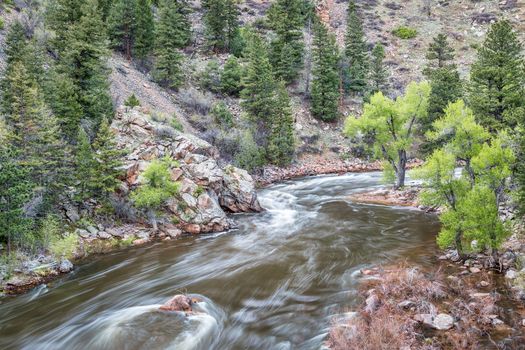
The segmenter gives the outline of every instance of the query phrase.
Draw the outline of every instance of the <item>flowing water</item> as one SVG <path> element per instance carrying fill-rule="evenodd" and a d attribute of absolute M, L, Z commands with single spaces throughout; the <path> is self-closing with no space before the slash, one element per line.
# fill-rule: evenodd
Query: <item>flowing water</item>
<path fill-rule="evenodd" d="M 0 301 L 0 349 L 269 349 L 320 349 L 334 315 L 350 308 L 358 302 L 357 293 L 359 270 L 370 266 L 406 260 L 413 264 L 428 265 L 434 263 L 435 239 L 439 224 L 434 217 L 413 209 L 360 204 L 349 201 L 349 194 L 381 185 L 379 172 L 308 178 L 274 185 L 260 192 L 261 204 L 268 210 L 261 214 L 244 214 L 235 216 L 239 229 L 225 233 L 179 239 L 97 257 L 81 265 L 73 273 L 46 287 L 42 286 L 29 294 Z M 182 292 L 201 297 L 196 314 L 187 317 L 179 313 L 158 311 L 158 306 L 174 295 Z"/>

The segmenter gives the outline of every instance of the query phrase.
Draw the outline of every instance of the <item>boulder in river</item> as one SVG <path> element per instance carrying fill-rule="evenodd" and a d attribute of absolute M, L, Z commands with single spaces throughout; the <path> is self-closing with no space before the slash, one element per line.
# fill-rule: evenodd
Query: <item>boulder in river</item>
<path fill-rule="evenodd" d="M 160 310 L 167 311 L 173 311 L 192 312 L 193 310 L 192 306 L 193 302 L 193 301 L 190 297 L 185 295 L 179 294 L 180 295 L 176 295 L 169 300 L 159 308 Z"/>

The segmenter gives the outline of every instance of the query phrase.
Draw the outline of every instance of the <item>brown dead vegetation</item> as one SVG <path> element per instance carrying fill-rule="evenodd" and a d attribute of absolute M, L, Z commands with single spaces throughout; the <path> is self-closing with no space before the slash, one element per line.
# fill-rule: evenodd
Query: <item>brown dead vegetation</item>
<path fill-rule="evenodd" d="M 398 349 L 422 349 L 426 350 L 443 349 L 479 349 L 483 344 L 494 343 L 489 334 L 496 329 L 501 330 L 499 316 L 501 311 L 496 304 L 498 297 L 497 293 L 475 293 L 473 281 L 456 278 L 448 278 L 440 271 L 429 274 L 415 268 L 397 267 L 398 268 L 379 270 L 377 274 L 363 283 L 362 292 L 367 298 L 362 307 L 355 317 L 334 323 L 327 342 L 328 347 L 335 350 Z M 434 317 L 440 313 L 444 313 L 453 317 L 455 323 L 451 329 L 444 331 L 434 329 L 431 325 L 416 321 L 416 315 L 430 315 Z"/>

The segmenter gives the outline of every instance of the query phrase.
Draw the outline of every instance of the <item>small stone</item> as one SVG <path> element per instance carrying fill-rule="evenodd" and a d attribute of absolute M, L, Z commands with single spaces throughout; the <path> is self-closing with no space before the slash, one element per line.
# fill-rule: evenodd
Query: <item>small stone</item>
<path fill-rule="evenodd" d="M 446 255 L 442 255 L 438 257 L 438 260 L 448 260 L 448 257 Z"/>
<path fill-rule="evenodd" d="M 489 282 L 485 281 L 480 281 L 480 286 L 483 287 L 487 287 L 491 284 Z"/>
<path fill-rule="evenodd" d="M 521 325 L 523 326 L 521 327 L 525 327 L 525 319 L 522 319 Z"/>
<path fill-rule="evenodd" d="M 59 264 L 58 266 L 58 270 L 62 273 L 66 273 L 71 271 L 74 267 L 72 263 L 68 260 L 66 259 L 62 259 Z"/>
<path fill-rule="evenodd" d="M 473 293 L 469 295 L 471 296 L 469 297 L 474 298 L 485 298 L 490 296 L 490 293 Z"/>
<path fill-rule="evenodd" d="M 514 270 L 508 270 L 505 275 L 505 278 L 510 279 L 514 279 L 518 277 L 518 273 Z"/>
<path fill-rule="evenodd" d="M 99 232 L 98 231 L 94 226 L 89 226 L 88 225 L 87 230 L 90 234 L 95 235 Z"/>
<path fill-rule="evenodd" d="M 479 268 L 475 267 L 472 267 L 468 270 L 472 273 L 479 273 L 481 270 Z"/>
<path fill-rule="evenodd" d="M 147 241 L 146 239 L 136 239 L 138 240 L 134 240 L 132 244 L 135 246 L 140 245 L 142 245 L 148 242 Z"/>
<path fill-rule="evenodd" d="M 105 239 L 111 239 L 112 237 L 113 236 L 108 233 L 103 231 L 99 231 L 98 233 L 98 237 L 101 239 L 107 240 Z"/>
<path fill-rule="evenodd" d="M 81 229 L 77 229 L 76 231 L 77 235 L 78 235 L 82 238 L 86 239 L 90 237 L 91 236 L 89 232 L 85 230 Z"/>
<path fill-rule="evenodd" d="M 497 318 L 493 318 L 495 319 L 492 319 L 492 325 L 495 326 L 503 325 L 504 323 L 503 321 Z"/>
<path fill-rule="evenodd" d="M 406 300 L 399 303 L 398 302 L 398 307 L 399 307 L 403 309 L 409 309 L 415 306 L 415 303 L 413 301 L 409 300 Z"/>
<path fill-rule="evenodd" d="M 366 304 L 365 309 L 366 312 L 371 313 L 375 311 L 379 306 L 380 301 L 376 294 L 372 294 L 366 299 L 365 304 Z"/>
<path fill-rule="evenodd" d="M 454 325 L 454 321 L 453 317 L 447 314 L 441 313 L 443 314 L 439 314 L 434 318 L 433 322 L 433 326 L 435 329 L 442 330 L 446 330 L 451 329 Z"/>
<path fill-rule="evenodd" d="M 433 318 L 431 314 L 418 314 L 414 316 L 414 319 L 419 322 L 420 322 L 429 327 L 433 327 Z"/>

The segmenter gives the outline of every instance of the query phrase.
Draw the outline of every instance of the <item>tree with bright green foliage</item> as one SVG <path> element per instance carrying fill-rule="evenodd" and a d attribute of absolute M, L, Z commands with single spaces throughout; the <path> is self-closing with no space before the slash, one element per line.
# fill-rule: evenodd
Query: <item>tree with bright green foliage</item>
<path fill-rule="evenodd" d="M 490 138 L 490 135 L 484 127 L 476 122 L 475 117 L 472 110 L 466 106 L 463 100 L 459 100 L 454 103 L 450 103 L 444 112 L 444 116 L 433 123 L 433 129 L 425 134 L 430 141 L 446 143 L 446 150 L 452 154 L 459 161 L 464 162 L 464 166 L 471 184 L 475 184 L 475 173 L 472 164 L 472 160 L 480 151 L 484 142 Z"/>
<path fill-rule="evenodd" d="M 347 15 L 347 26 L 345 36 L 345 44 L 344 53 L 346 62 L 348 65 L 348 69 L 345 73 L 346 77 L 345 89 L 354 93 L 365 93 L 367 86 L 367 79 L 370 62 L 367 45 L 366 37 L 363 28 L 362 21 L 356 7 L 354 0 L 350 0 Z"/>
<path fill-rule="evenodd" d="M 265 163 L 265 151 L 262 147 L 258 146 L 254 138 L 252 130 L 248 129 L 242 133 L 239 143 L 239 152 L 235 156 L 235 163 L 240 167 L 249 171 L 252 171 L 264 165 Z"/>
<path fill-rule="evenodd" d="M 233 96 L 239 96 L 240 92 L 242 89 L 241 78 L 242 80 L 243 71 L 241 66 L 237 58 L 232 55 L 227 60 L 225 64 L 221 75 L 220 84 L 220 89 L 222 93 Z"/>
<path fill-rule="evenodd" d="M 169 173 L 172 161 L 169 159 L 165 159 L 161 160 L 153 160 L 141 175 L 142 182 L 140 186 L 132 193 L 131 197 L 135 205 L 139 208 L 145 209 L 147 211 L 149 219 L 155 231 L 158 229 L 156 212 L 169 198 L 174 196 L 179 191 L 179 184 L 171 180 L 170 171 Z"/>
<path fill-rule="evenodd" d="M 433 122 L 443 116 L 445 108 L 451 103 L 463 98 L 463 84 L 456 66 L 453 62 L 454 56 L 454 51 L 448 42 L 445 34 L 439 34 L 429 46 L 426 57 L 428 61 L 428 66 L 424 69 L 424 73 L 429 80 L 431 87 L 431 93 L 429 98 L 428 113 L 428 117 L 422 121 L 421 129 L 423 133 L 431 130 Z M 421 152 L 424 154 L 430 154 L 434 149 L 438 148 L 441 144 L 427 140 L 421 146 Z"/>
<path fill-rule="evenodd" d="M 290 98 L 287 92 L 283 81 L 279 85 L 276 98 L 276 106 L 269 137 L 267 154 L 271 163 L 280 166 L 286 166 L 292 161 L 295 150 L 295 142 L 293 130 L 294 123 L 292 111 L 290 102 Z"/>
<path fill-rule="evenodd" d="M 479 48 L 477 60 L 472 66 L 470 77 L 469 103 L 480 123 L 494 133 L 504 128 L 512 129 L 525 120 L 525 63 L 523 55 L 523 48 L 510 22 L 506 20 L 500 20 L 490 27 L 483 45 Z"/>
<path fill-rule="evenodd" d="M 187 2 L 180 0 L 162 0 L 160 4 L 159 13 L 159 18 L 156 29 L 155 54 L 155 62 L 153 74 L 155 80 L 165 86 L 176 89 L 182 84 L 183 80 L 182 66 L 183 56 L 180 50 L 188 44 L 191 36 L 191 26 L 188 19 L 188 11 Z"/>
<path fill-rule="evenodd" d="M 277 79 L 282 79 L 287 83 L 291 83 L 298 77 L 299 73 L 303 66 L 304 47 L 303 32 L 305 18 L 302 12 L 303 4 L 302 0 L 277 0 L 272 5 L 268 11 L 268 20 L 271 28 L 275 34 L 275 38 L 271 41 L 270 48 L 270 60 L 274 69 Z"/>
<path fill-rule="evenodd" d="M 233 127 L 234 125 L 233 121 L 233 117 L 226 104 L 222 101 L 217 103 L 213 106 L 211 113 L 216 123 L 222 128 L 227 130 Z"/>
<path fill-rule="evenodd" d="M 368 91 L 371 94 L 378 92 L 386 93 L 388 89 L 388 73 L 386 68 L 384 64 L 385 55 L 385 51 L 383 45 L 379 43 L 375 45 L 371 55 L 369 74 Z"/>
<path fill-rule="evenodd" d="M 504 133 L 492 138 L 484 128 L 475 122 L 472 112 L 459 100 L 447 108 L 445 116 L 434 122 L 435 132 L 427 134 L 431 137 L 447 134 L 447 141 L 442 148 L 435 151 L 425 162 L 424 166 L 414 172 L 415 177 L 423 180 L 425 188 L 421 196 L 422 203 L 433 206 L 439 206 L 444 210 L 440 216 L 442 227 L 437 240 L 441 248 L 454 247 L 463 259 L 466 252 L 487 249 L 494 253 L 508 233 L 499 217 L 498 209 L 505 189 L 512 172 L 511 167 L 516 159 L 510 146 L 509 137 Z M 458 176 L 455 169 L 459 163 L 463 165 L 463 172 Z M 474 246 L 473 241 L 477 242 Z"/>
<path fill-rule="evenodd" d="M 332 121 L 337 119 L 339 115 L 340 82 L 338 70 L 339 53 L 334 34 L 329 34 L 326 27 L 321 21 L 317 20 L 314 29 L 314 61 L 313 76 L 311 96 L 312 101 L 311 110 L 313 116 L 324 121 Z"/>
<path fill-rule="evenodd" d="M 350 115 L 345 122 L 345 134 L 350 137 L 370 135 L 373 139 L 373 145 L 375 157 L 382 160 L 387 178 L 393 172 L 395 176 L 395 189 L 404 187 L 408 153 L 413 147 L 417 134 L 419 123 L 427 115 L 428 99 L 430 92 L 430 85 L 426 82 L 416 83 L 412 82 L 407 87 L 404 95 L 399 97 L 395 100 L 390 99 L 379 92 L 370 97 L 370 102 L 365 104 L 360 119 Z"/>

